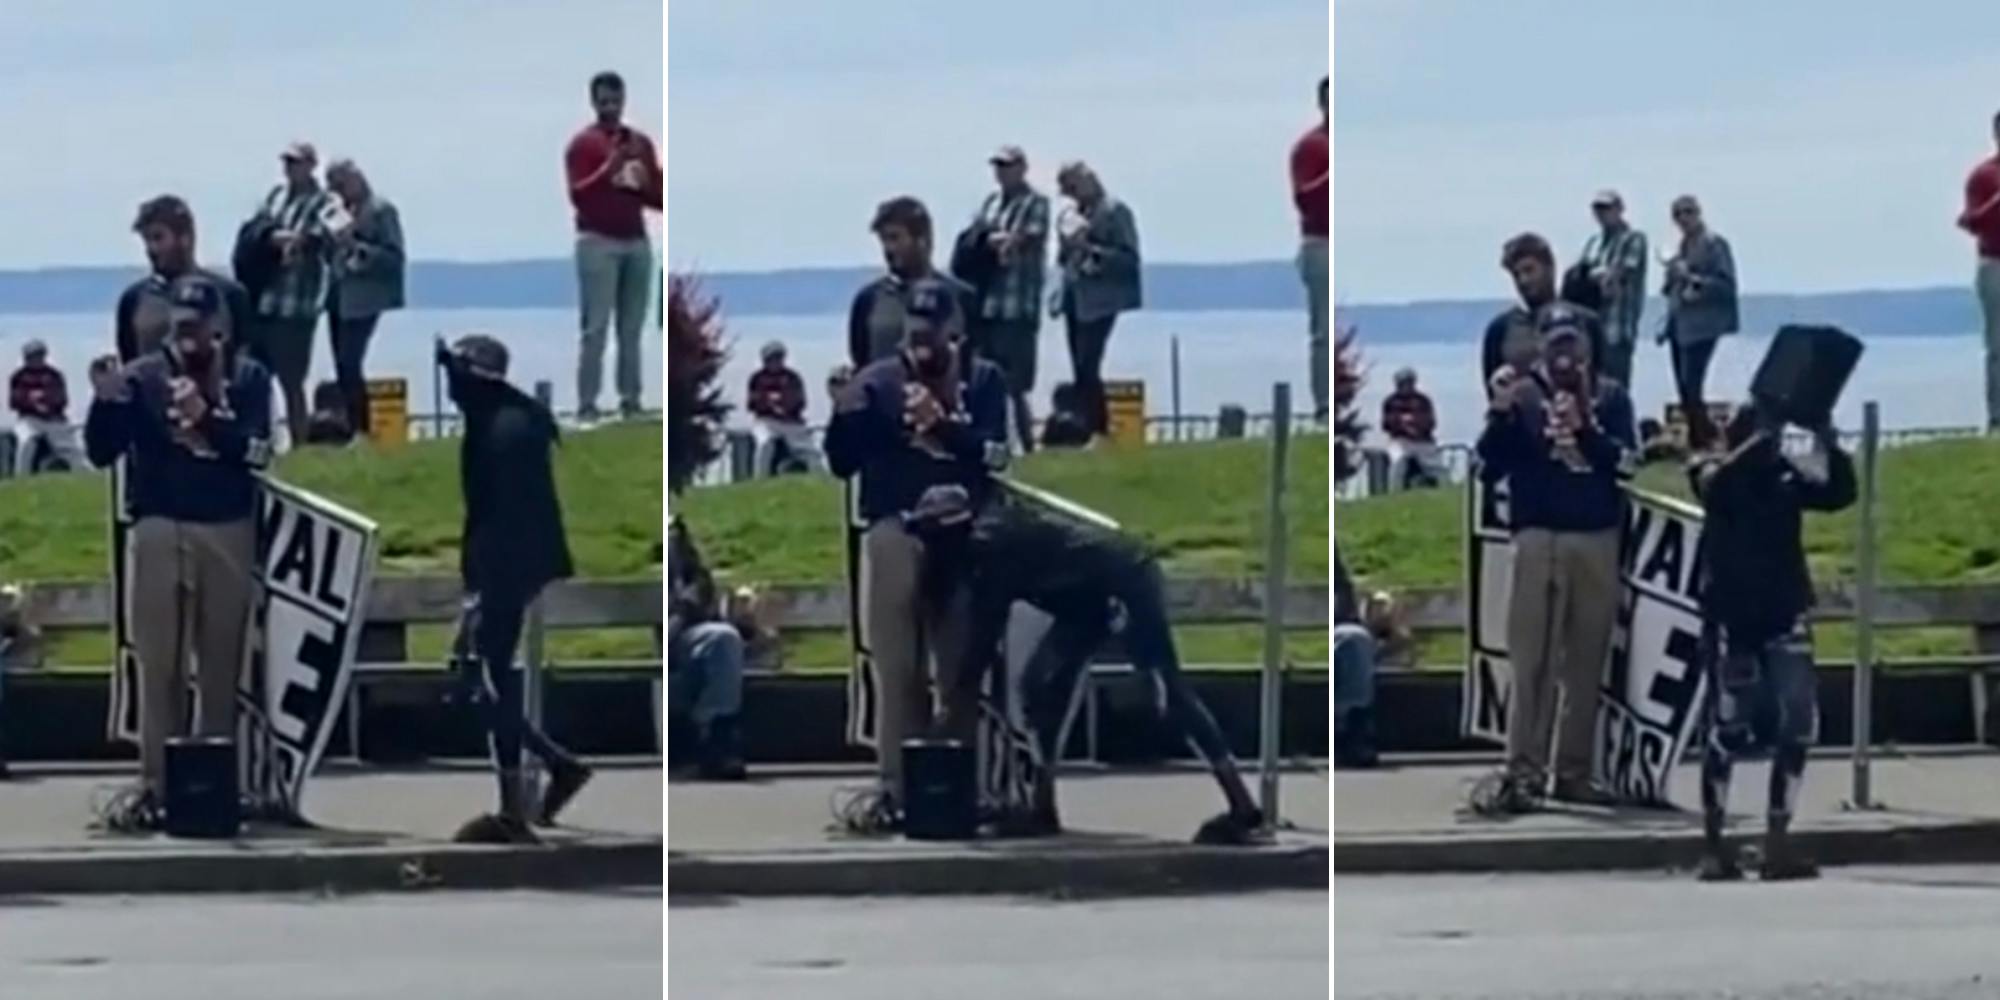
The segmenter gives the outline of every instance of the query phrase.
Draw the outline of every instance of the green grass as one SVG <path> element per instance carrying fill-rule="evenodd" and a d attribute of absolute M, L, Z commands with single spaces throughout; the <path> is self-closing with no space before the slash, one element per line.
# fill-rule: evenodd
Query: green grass
<path fill-rule="evenodd" d="M 1267 441 L 1237 441 L 1081 452 L 1037 453 L 1016 465 L 1017 478 L 1103 512 L 1155 547 L 1168 574 L 1187 577 L 1260 577 L 1264 568 L 1265 510 L 1270 448 Z M 828 477 L 787 477 L 692 491 L 674 500 L 719 579 L 731 585 L 834 585 L 843 582 L 843 535 L 837 528 L 842 515 L 840 483 Z M 1327 580 L 1327 446 L 1323 435 L 1296 439 L 1288 481 L 1289 579 L 1300 582 Z"/>
<path fill-rule="evenodd" d="M 1964 439 L 1909 446 L 1882 452 L 1878 474 L 1877 539 L 1882 581 L 1886 584 L 1970 584 L 2000 581 L 2000 505 L 1992 502 L 1992 484 L 2000 481 L 2000 440 Z M 1404 494 L 1340 504 L 1336 512 L 1336 542 L 1353 573 L 1370 589 L 1455 588 L 1463 587 L 1464 491 L 1449 490 Z M 1807 515 L 1804 545 L 1816 581 L 1823 585 L 1854 580 L 1857 509 L 1833 515 Z M 1893 658 L 1960 656 L 1974 652 L 1970 629 L 1922 627 L 1879 630 L 1880 655 Z M 1456 666 L 1464 661 L 1463 634 L 1447 632 L 1423 637 L 1417 662 Z M 1853 627 L 1835 622 L 1815 629 L 1818 654 L 1830 660 L 1852 659 L 1855 643 Z M 1661 465 L 1643 470 L 1639 485 L 1656 492 L 1687 498 L 1686 477 L 1677 465 Z"/>
<path fill-rule="evenodd" d="M 1020 462 L 1014 472 L 1020 479 L 1107 514 L 1154 546 L 1170 576 L 1260 579 L 1264 570 L 1270 450 L 1268 441 L 1234 441 L 1081 452 L 1041 452 Z M 724 584 L 836 586 L 844 583 L 841 486 L 831 478 L 793 477 L 691 491 L 674 501 Z M 1304 436 L 1294 441 L 1287 485 L 1288 579 L 1298 584 L 1327 581 L 1328 450 L 1325 436 Z M 1260 626 L 1183 626 L 1174 630 L 1184 662 L 1246 665 L 1261 662 L 1263 638 Z M 848 639 L 843 632 L 798 632 L 785 635 L 786 668 L 808 672 L 846 668 Z M 1284 651 L 1293 663 L 1328 663 L 1325 629 L 1288 631 Z"/>
<path fill-rule="evenodd" d="M 419 442 L 395 451 L 305 449 L 285 457 L 274 472 L 279 478 L 357 510 L 380 524 L 382 544 L 379 572 L 388 575 L 455 575 L 462 510 L 459 494 L 457 442 Z M 633 424 L 568 435 L 557 453 L 557 471 L 569 541 L 580 578 L 635 579 L 659 576 L 661 555 L 662 435 L 658 424 Z M 97 580 L 107 575 L 107 486 L 101 473 L 8 480 L 0 484 L 0 581 Z"/>

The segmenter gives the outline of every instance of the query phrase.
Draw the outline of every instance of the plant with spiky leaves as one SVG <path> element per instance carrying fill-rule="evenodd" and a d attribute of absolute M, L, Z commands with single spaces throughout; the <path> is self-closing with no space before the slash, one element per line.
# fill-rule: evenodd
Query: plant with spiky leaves
<path fill-rule="evenodd" d="M 670 275 L 664 312 L 668 343 L 668 410 L 666 422 L 669 454 L 669 489 L 678 495 L 700 470 L 719 458 L 722 452 L 724 420 L 730 408 L 716 384 L 727 357 L 717 299 L 703 295 L 696 279 L 685 275 Z"/>

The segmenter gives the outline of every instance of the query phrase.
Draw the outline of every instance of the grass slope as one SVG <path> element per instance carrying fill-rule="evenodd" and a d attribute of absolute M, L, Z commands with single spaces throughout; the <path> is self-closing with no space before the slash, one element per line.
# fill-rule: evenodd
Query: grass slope
<path fill-rule="evenodd" d="M 420 442 L 395 451 L 306 449 L 284 457 L 274 472 L 279 478 L 368 515 L 380 524 L 383 545 L 379 571 L 386 575 L 455 575 L 462 514 L 456 441 Z M 599 579 L 657 579 L 661 561 L 662 433 L 658 424 L 633 424 L 568 435 L 557 453 L 556 466 L 569 540 L 580 577 Z M 107 575 L 107 485 L 101 473 L 0 481 L 0 581 L 101 580 Z M 551 633 L 551 654 L 560 659 L 627 659 L 656 657 L 650 629 Z M 61 637 L 51 657 L 57 663 L 104 664 L 110 660 L 107 635 L 74 632 Z M 413 629 L 412 656 L 420 660 L 441 659 L 447 640 L 442 628 Z"/>
<path fill-rule="evenodd" d="M 1014 470 L 1019 478 L 1109 515 L 1156 547 L 1170 576 L 1258 578 L 1264 571 L 1270 444 L 1264 441 L 1234 441 L 1081 452 L 1044 452 L 1024 459 Z M 705 556 L 726 584 L 837 585 L 844 580 L 840 484 L 826 477 L 792 477 L 690 491 L 673 503 L 686 518 Z M 1291 535 L 1287 573 L 1294 583 L 1327 580 L 1328 450 L 1324 436 L 1305 436 L 1294 441 L 1287 485 L 1287 514 Z M 1187 662 L 1257 662 L 1261 656 L 1261 631 L 1253 627 L 1189 627 L 1177 631 Z M 788 646 L 788 662 L 804 668 L 835 667 L 845 661 L 845 638 L 837 634 L 797 636 Z M 1324 629 L 1288 635 L 1287 654 L 1301 663 L 1326 663 L 1327 643 Z"/>
<path fill-rule="evenodd" d="M 1910 446 L 1882 452 L 1878 474 L 1878 555 L 1884 584 L 1964 584 L 2000 581 L 2000 503 L 1994 502 L 2000 477 L 2000 439 L 1962 439 Z M 1336 511 L 1335 540 L 1350 569 L 1371 588 L 1463 587 L 1463 491 L 1447 490 L 1393 496 L 1340 504 Z M 1816 581 L 1823 585 L 1855 578 L 1856 508 L 1833 515 L 1807 515 L 1805 544 Z M 1953 655 L 1970 651 L 1970 638 L 1960 629 L 1899 629 L 1886 633 L 1888 655 Z M 1641 486 L 1660 492 L 1687 497 L 1686 478 L 1677 466 L 1655 466 L 1641 473 Z M 1852 655 L 1852 629 L 1830 626 L 1821 630 L 1819 647 L 1826 656 Z M 1426 662 L 1460 662 L 1449 650 L 1463 647 L 1460 639 L 1427 651 Z"/>

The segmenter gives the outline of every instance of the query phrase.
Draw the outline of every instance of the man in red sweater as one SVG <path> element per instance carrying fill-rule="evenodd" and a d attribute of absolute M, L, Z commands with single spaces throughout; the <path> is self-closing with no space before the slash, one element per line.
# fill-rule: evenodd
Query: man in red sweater
<path fill-rule="evenodd" d="M 1325 77 L 1319 82 L 1318 99 L 1321 121 L 1296 141 L 1290 156 L 1291 193 L 1300 218 L 1302 241 L 1297 263 L 1308 295 L 1310 342 L 1311 383 L 1316 419 L 1324 423 L 1328 413 L 1329 269 L 1330 163 L 1329 80 Z"/>
<path fill-rule="evenodd" d="M 576 212 L 581 341 L 578 375 L 578 416 L 585 421 L 597 419 L 606 337 L 615 313 L 617 336 L 616 382 L 622 416 L 631 417 L 641 412 L 642 330 L 656 271 L 644 221 L 645 210 L 662 210 L 664 176 L 655 145 L 646 135 L 622 123 L 626 87 L 620 75 L 605 71 L 591 80 L 590 92 L 597 119 L 572 139 L 564 156 L 569 195 Z"/>
<path fill-rule="evenodd" d="M 1957 224 L 1975 237 L 1977 246 L 1976 290 L 1983 312 L 1986 349 L 1986 396 L 1988 412 L 1987 425 L 1989 431 L 2000 431 L 2000 153 L 1982 161 L 1973 168 L 1965 186 L 1965 207 Z M 1993 123 L 1995 145 L 2000 147 L 2000 114 L 1996 114 Z"/>

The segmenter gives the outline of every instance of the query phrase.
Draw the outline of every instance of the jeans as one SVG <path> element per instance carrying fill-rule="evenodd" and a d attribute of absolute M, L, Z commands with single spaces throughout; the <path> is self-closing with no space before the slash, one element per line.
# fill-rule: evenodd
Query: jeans
<path fill-rule="evenodd" d="M 1767 810 L 1773 829 L 1783 830 L 1794 811 L 1809 748 L 1815 739 L 1817 724 L 1817 687 L 1809 634 L 1802 622 L 1786 634 L 1758 643 L 1733 642 L 1718 625 L 1705 629 L 1703 653 L 1709 675 L 1704 702 L 1710 724 L 1702 765 L 1702 790 L 1705 830 L 1712 847 L 1719 840 L 1726 811 L 1734 760 L 1752 749 L 1770 749 L 1772 762 Z"/>
<path fill-rule="evenodd" d="M 616 339 L 616 387 L 623 409 L 639 409 L 642 395 L 642 335 L 644 314 L 651 308 L 646 293 L 653 290 L 654 262 L 649 243 L 644 239 L 620 240 L 583 233 L 578 239 L 576 253 L 579 281 L 581 340 L 577 385 L 579 409 L 594 412 L 601 389 L 606 339 L 615 315 Z"/>
<path fill-rule="evenodd" d="M 676 715 L 685 713 L 703 733 L 715 720 L 740 714 L 745 660 L 743 639 L 734 627 L 724 623 L 711 622 L 689 625 L 669 642 L 668 656 L 671 706 Z"/>
<path fill-rule="evenodd" d="M 1689 446 L 1699 449 L 1705 446 L 1718 433 L 1710 418 L 1704 395 L 1706 377 L 1719 342 L 1713 339 L 1685 346 L 1676 340 L 1670 341 L 1671 357 L 1678 398 L 1688 430 Z"/>
<path fill-rule="evenodd" d="M 1095 320 L 1080 321 L 1071 316 L 1067 318 L 1067 338 L 1073 366 L 1073 383 L 1077 393 L 1080 414 L 1087 428 L 1096 436 L 1107 433 L 1108 422 L 1102 377 L 1103 360 L 1116 319 L 1116 313 Z"/>
<path fill-rule="evenodd" d="M 1364 626 L 1348 624 L 1336 626 L 1333 633 L 1333 703 L 1336 731 L 1340 728 L 1343 720 L 1351 710 L 1372 708 L 1375 696 L 1375 661 L 1377 649 L 1375 639 Z"/>
<path fill-rule="evenodd" d="M 1298 265 L 1308 299 L 1310 350 L 1310 383 L 1316 417 L 1329 413 L 1328 390 L 1330 320 L 1329 315 L 1329 241 L 1324 237 L 1310 237 L 1303 240 L 1298 257 Z"/>
<path fill-rule="evenodd" d="M 1986 398 L 1989 428 L 2000 427 L 2000 259 L 1981 259 L 1976 276 L 1976 288 L 1983 316 L 1986 351 Z"/>
<path fill-rule="evenodd" d="M 528 601 L 498 592 L 472 593 L 465 596 L 457 634 L 452 647 L 460 691 L 477 710 L 482 726 L 486 728 L 499 782 L 502 812 L 518 816 L 522 802 L 520 776 L 524 746 L 552 769 L 573 758 L 527 718 L 521 671 L 516 666 L 515 657 Z"/>
<path fill-rule="evenodd" d="M 363 367 L 370 341 L 379 321 L 379 314 L 360 317 L 330 317 L 330 336 L 337 380 L 345 406 L 350 426 L 357 435 L 366 436 L 369 425 L 368 401 Z"/>

